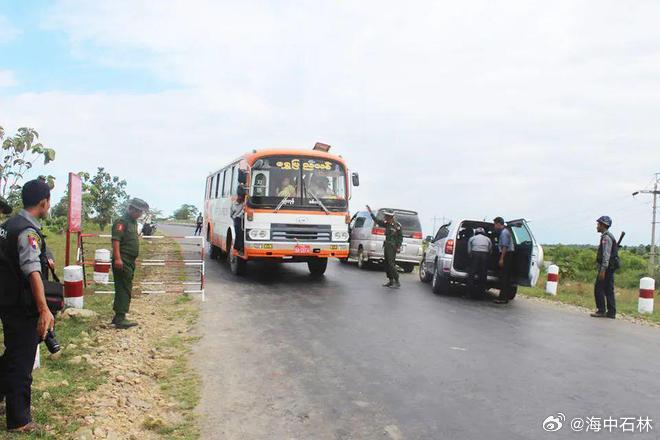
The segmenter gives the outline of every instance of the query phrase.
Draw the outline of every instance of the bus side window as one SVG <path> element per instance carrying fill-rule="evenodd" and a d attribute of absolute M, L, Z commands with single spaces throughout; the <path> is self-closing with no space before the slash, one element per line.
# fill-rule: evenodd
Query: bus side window
<path fill-rule="evenodd" d="M 214 198 L 218 198 L 218 183 L 220 175 L 219 172 L 215 177 L 214 175 L 215 187 L 214 194 Z"/>
<path fill-rule="evenodd" d="M 237 193 L 237 190 L 238 174 L 236 170 L 238 168 L 234 165 L 231 170 L 231 190 L 230 194 L 234 197 Z"/>
<path fill-rule="evenodd" d="M 230 191 L 230 174 L 226 168 L 224 171 L 223 184 L 223 188 L 222 195 L 223 197 L 227 197 L 229 195 Z"/>
<path fill-rule="evenodd" d="M 206 199 L 210 199 L 211 195 L 211 191 L 213 179 L 213 177 L 208 177 L 206 183 L 205 193 L 205 197 Z"/>

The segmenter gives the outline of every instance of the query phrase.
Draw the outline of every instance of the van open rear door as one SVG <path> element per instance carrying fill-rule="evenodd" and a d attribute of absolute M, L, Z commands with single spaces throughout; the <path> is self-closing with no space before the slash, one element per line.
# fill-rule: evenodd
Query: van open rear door
<path fill-rule="evenodd" d="M 542 252 L 532 233 L 525 218 L 507 221 L 507 225 L 511 230 L 514 239 L 515 249 L 515 271 L 518 284 L 522 286 L 535 286 L 539 278 L 541 261 L 542 257 Z"/>

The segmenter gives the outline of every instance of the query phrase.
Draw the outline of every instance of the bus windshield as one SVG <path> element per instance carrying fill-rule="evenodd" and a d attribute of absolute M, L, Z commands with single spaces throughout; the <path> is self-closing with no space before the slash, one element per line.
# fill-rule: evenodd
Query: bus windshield
<path fill-rule="evenodd" d="M 342 210 L 347 208 L 346 185 L 346 173 L 343 165 L 335 161 L 323 158 L 288 156 L 272 156 L 259 159 L 252 166 L 251 173 L 250 204 L 261 207 L 270 207 L 315 209 Z"/>

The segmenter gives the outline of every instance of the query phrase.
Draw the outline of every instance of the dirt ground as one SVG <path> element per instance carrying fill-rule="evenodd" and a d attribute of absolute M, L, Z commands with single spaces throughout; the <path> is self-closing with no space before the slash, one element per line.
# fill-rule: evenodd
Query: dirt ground
<path fill-rule="evenodd" d="M 59 417 L 63 423 L 79 422 L 83 425 L 72 436 L 77 439 L 154 439 L 171 434 L 183 427 L 190 432 L 190 438 L 194 438 L 194 427 L 188 427 L 186 405 L 171 395 L 168 379 L 177 362 L 186 354 L 185 344 L 179 343 L 192 337 L 197 305 L 193 301 L 183 300 L 180 294 L 140 295 L 133 300 L 130 318 L 138 322 L 140 326 L 127 330 L 117 330 L 103 322 L 78 344 L 71 344 L 63 350 L 70 363 L 75 364 L 85 362 L 92 366 L 105 380 L 98 388 L 77 398 L 70 413 Z M 187 438 L 189 434 L 183 434 L 174 438 Z"/>

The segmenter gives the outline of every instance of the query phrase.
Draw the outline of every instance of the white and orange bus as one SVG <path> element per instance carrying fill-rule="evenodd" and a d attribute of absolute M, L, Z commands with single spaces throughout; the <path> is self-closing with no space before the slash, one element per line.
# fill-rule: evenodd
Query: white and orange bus
<path fill-rule="evenodd" d="M 254 151 L 244 155 L 207 177 L 204 212 L 205 230 L 212 258 L 228 258 L 233 273 L 238 274 L 245 272 L 249 261 L 260 260 L 284 262 L 305 262 L 313 275 L 321 275 L 325 272 L 329 258 L 347 258 L 349 250 L 348 239 L 350 185 L 359 186 L 358 173 L 353 173 L 349 182 L 349 173 L 345 161 L 339 156 L 328 154 L 329 146 L 318 143 L 313 150 L 281 149 Z M 238 233 L 231 217 L 231 208 L 237 197 L 239 185 L 245 185 L 247 196 L 243 225 L 244 250 L 240 253 L 233 248 Z"/>

